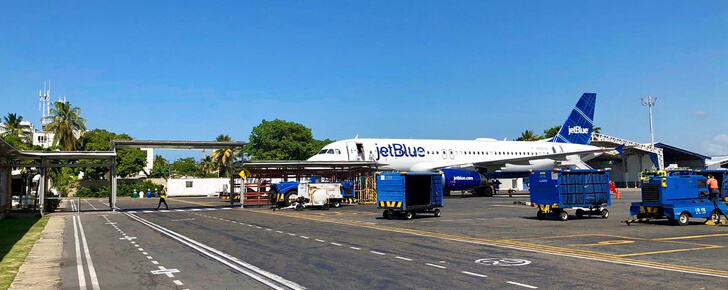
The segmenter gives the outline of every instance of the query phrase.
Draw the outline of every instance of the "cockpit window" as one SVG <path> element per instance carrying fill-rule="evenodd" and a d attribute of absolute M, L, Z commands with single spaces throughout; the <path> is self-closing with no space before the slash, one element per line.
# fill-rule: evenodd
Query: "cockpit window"
<path fill-rule="evenodd" d="M 334 150 L 332 149 L 328 149 L 327 154 L 334 154 Z"/>
<path fill-rule="evenodd" d="M 341 151 L 339 149 L 335 149 L 335 153 L 338 155 L 342 154 L 341 153 Z"/>
<path fill-rule="evenodd" d="M 323 149 L 317 154 L 326 154 L 327 150 L 328 149 Z"/>

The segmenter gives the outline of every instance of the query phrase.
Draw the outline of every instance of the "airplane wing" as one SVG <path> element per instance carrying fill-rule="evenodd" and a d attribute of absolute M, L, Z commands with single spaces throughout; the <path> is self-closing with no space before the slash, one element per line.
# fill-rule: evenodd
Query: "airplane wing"
<path fill-rule="evenodd" d="M 490 171 L 504 167 L 508 164 L 513 165 L 531 165 L 535 162 L 541 162 L 542 160 L 559 161 L 570 161 L 569 156 L 573 156 L 577 155 L 581 157 L 586 156 L 591 154 L 595 157 L 599 154 L 610 152 L 616 150 L 621 152 L 622 146 L 615 148 L 600 148 L 592 150 L 588 150 L 564 153 L 555 153 L 542 155 L 520 156 L 508 156 L 500 159 L 494 160 L 493 159 L 480 161 L 474 160 L 473 162 L 463 163 L 431 162 L 426 162 L 415 164 L 411 170 L 436 170 L 444 168 L 465 168 L 469 167 L 480 168 L 486 168 Z"/>

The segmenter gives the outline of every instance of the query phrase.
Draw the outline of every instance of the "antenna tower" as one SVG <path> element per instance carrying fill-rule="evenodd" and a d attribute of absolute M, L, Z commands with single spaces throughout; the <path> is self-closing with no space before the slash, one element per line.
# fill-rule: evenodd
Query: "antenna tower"
<path fill-rule="evenodd" d="M 42 127 L 45 127 L 49 122 L 46 117 L 50 115 L 50 104 L 51 106 L 50 96 L 51 80 L 49 80 L 47 90 L 46 89 L 46 85 L 45 81 L 43 91 L 39 91 L 39 109 L 42 113 L 42 117 L 41 121 Z"/>

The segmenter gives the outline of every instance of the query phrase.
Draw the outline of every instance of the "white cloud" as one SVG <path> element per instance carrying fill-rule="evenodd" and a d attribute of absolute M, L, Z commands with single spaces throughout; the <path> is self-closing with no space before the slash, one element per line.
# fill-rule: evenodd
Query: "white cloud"
<path fill-rule="evenodd" d="M 715 156 L 718 155 L 728 155 L 728 134 L 720 134 L 716 136 L 711 140 L 704 141 L 702 145 L 702 149 L 709 155 Z"/>
<path fill-rule="evenodd" d="M 699 110 L 692 113 L 692 117 L 696 118 L 701 119 L 708 117 L 708 113 L 704 111 L 700 110 Z"/>

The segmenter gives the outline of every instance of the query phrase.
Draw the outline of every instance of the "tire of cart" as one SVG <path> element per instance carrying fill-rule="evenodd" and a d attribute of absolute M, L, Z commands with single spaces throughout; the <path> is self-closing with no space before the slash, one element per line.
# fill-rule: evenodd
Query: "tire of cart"
<path fill-rule="evenodd" d="M 411 220 L 415 215 L 413 212 L 409 212 L 409 211 L 405 213 L 405 217 L 407 220 Z"/>
<path fill-rule="evenodd" d="M 688 213 L 686 212 L 682 212 L 676 221 L 679 226 L 684 226 L 689 224 L 690 218 Z"/>
<path fill-rule="evenodd" d="M 577 209 L 575 213 L 575 216 L 578 218 L 582 218 L 584 215 L 584 210 L 580 209 Z"/>
<path fill-rule="evenodd" d="M 568 219 L 568 213 L 565 211 L 563 210 L 558 213 L 558 215 L 560 220 L 563 221 L 567 221 Z"/>
<path fill-rule="evenodd" d="M 435 209 L 434 212 L 434 216 L 436 217 L 440 217 L 441 215 L 441 211 L 439 209 Z"/>
<path fill-rule="evenodd" d="M 600 213 L 601 217 L 605 219 L 609 217 L 609 211 L 607 209 L 603 209 Z"/>
<path fill-rule="evenodd" d="M 537 215 L 537 219 L 540 220 L 544 220 L 546 215 L 543 211 L 539 210 L 538 209 Z"/>

